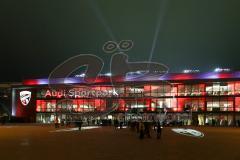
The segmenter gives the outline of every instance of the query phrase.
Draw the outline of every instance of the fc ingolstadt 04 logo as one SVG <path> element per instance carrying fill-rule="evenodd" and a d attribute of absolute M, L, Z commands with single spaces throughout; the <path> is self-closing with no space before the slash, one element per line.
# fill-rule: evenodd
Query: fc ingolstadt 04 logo
<path fill-rule="evenodd" d="M 21 91 L 20 94 L 20 98 L 22 105 L 27 106 L 29 104 L 31 97 L 31 92 L 29 91 Z"/>

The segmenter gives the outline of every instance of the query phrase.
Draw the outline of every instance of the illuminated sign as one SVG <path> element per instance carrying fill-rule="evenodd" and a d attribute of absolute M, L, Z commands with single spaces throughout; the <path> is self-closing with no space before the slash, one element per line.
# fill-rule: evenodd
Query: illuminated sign
<path fill-rule="evenodd" d="M 97 90 L 85 89 L 76 88 L 72 89 L 68 89 L 70 90 L 65 89 L 59 90 L 49 90 L 51 89 L 43 90 L 41 93 L 41 95 L 45 98 L 79 98 L 96 97 L 109 97 L 118 96 L 118 92 L 117 94 L 116 90 Z"/>
<path fill-rule="evenodd" d="M 27 106 L 29 104 L 31 97 L 31 92 L 29 91 L 21 91 L 20 94 L 20 100 L 22 104 L 22 105 Z"/>
<path fill-rule="evenodd" d="M 129 88 L 129 91 L 132 93 L 143 93 L 144 91 L 144 89 L 142 88 Z"/>
<path fill-rule="evenodd" d="M 195 130 L 191 129 L 179 128 L 173 128 L 172 131 L 179 134 L 187 136 L 196 137 L 200 138 L 204 137 L 204 134 L 202 132 Z"/>

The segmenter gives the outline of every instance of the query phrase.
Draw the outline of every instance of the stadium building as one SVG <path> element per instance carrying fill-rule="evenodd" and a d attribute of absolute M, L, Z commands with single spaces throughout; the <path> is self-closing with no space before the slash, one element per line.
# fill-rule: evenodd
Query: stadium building
<path fill-rule="evenodd" d="M 218 72 L 196 73 L 169 73 L 162 76 L 147 75 L 122 77 L 114 77 L 114 86 L 110 76 L 101 76 L 97 78 L 94 84 L 85 83 L 82 77 L 73 78 L 57 79 L 52 81 L 50 86 L 48 79 L 34 79 L 24 80 L 22 85 L 15 85 L 12 89 L 12 116 L 22 119 L 27 122 L 48 123 L 52 123 L 55 118 L 67 120 L 71 121 L 78 117 L 86 117 L 90 119 L 111 119 L 118 118 L 126 121 L 132 119 L 142 119 L 150 121 L 155 120 L 163 120 L 169 124 L 199 125 L 220 126 L 240 126 L 240 72 Z"/>

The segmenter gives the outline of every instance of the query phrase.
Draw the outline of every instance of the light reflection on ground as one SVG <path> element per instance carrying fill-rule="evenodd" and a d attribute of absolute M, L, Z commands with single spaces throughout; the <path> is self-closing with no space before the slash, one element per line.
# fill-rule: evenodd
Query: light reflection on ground
<path fill-rule="evenodd" d="M 187 136 L 195 137 L 199 138 L 203 138 L 204 136 L 205 135 L 201 132 L 193 129 L 179 128 L 173 128 L 172 131 L 179 134 Z"/>
<path fill-rule="evenodd" d="M 75 128 L 68 128 L 60 129 L 52 131 L 48 131 L 51 132 L 68 132 L 75 131 L 79 131 L 79 128 L 77 127 Z M 81 127 L 81 130 L 86 130 L 100 128 L 99 126 L 87 126 L 85 127 Z"/>
<path fill-rule="evenodd" d="M 122 126 L 121 130 L 122 129 L 126 129 L 128 127 L 126 126 Z M 120 129 L 120 127 L 117 128 Z"/>

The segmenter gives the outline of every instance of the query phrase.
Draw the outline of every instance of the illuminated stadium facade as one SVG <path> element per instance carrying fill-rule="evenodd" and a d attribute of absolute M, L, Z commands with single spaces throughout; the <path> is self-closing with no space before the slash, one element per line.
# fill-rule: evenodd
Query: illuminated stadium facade
<path fill-rule="evenodd" d="M 85 84 L 83 78 L 77 78 L 55 79 L 53 83 L 55 85 L 50 87 L 48 79 L 39 79 L 25 80 L 22 85 L 14 86 L 12 90 L 12 116 L 23 119 L 28 122 L 48 123 L 52 123 L 55 118 L 68 120 L 70 121 L 79 116 L 94 119 L 116 118 L 126 120 L 141 118 L 148 121 L 159 120 L 165 120 L 165 123 L 174 124 L 192 125 L 231 126 L 240 125 L 240 72 L 209 72 L 205 73 L 170 73 L 163 76 L 145 75 L 135 77 L 131 76 L 123 78 L 114 77 L 114 87 L 109 76 L 101 76 L 97 78 L 94 84 Z"/>

